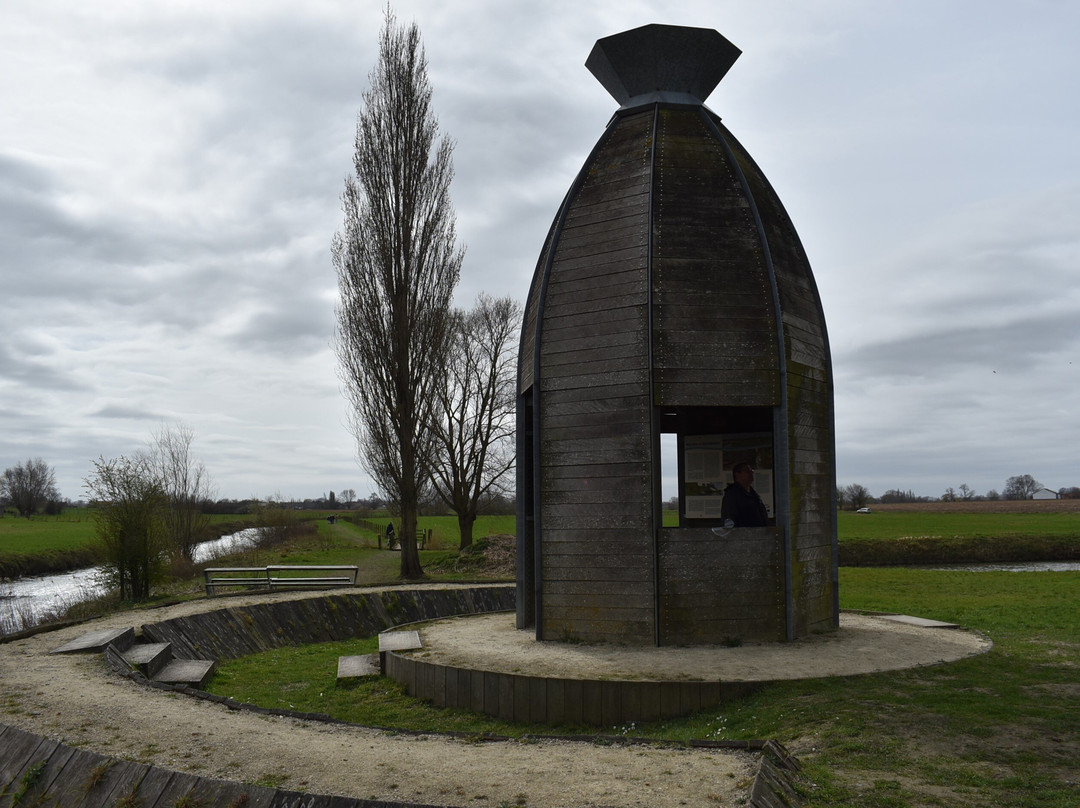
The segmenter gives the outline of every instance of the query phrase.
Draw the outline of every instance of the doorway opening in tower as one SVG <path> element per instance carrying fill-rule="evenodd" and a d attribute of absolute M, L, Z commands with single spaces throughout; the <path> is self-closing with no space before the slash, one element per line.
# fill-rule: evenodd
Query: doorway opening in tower
<path fill-rule="evenodd" d="M 754 471 L 753 486 L 765 504 L 770 526 L 775 523 L 774 468 L 774 407 L 662 407 L 659 415 L 662 475 L 667 486 L 677 485 L 678 527 L 723 527 L 721 511 L 725 488 L 733 482 L 733 469 L 746 462 Z"/>

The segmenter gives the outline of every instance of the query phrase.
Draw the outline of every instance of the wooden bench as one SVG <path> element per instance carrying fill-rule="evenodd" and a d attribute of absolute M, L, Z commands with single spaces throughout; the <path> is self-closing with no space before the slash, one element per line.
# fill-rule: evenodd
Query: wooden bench
<path fill-rule="evenodd" d="M 325 588 L 341 586 L 355 586 L 358 575 L 358 567 L 345 565 L 301 565 L 287 566 L 273 565 L 265 567 L 246 567 L 208 568 L 204 571 L 206 592 L 208 596 L 214 595 L 219 587 L 239 587 L 276 589 L 304 588 Z M 320 572 L 329 574 L 313 575 Z"/>

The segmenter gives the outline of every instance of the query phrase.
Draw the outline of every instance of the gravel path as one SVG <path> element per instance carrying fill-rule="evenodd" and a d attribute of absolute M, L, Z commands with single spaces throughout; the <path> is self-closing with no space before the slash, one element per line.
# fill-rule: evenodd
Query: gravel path
<path fill-rule="evenodd" d="M 516 804 L 537 808 L 664 805 L 709 808 L 733 804 L 746 795 L 755 768 L 756 756 L 741 752 L 613 746 L 557 741 L 472 743 L 438 736 L 396 735 L 357 727 L 325 725 L 231 711 L 220 705 L 143 687 L 110 671 L 100 655 L 53 655 L 48 652 L 90 631 L 158 621 L 220 605 L 206 600 L 146 613 L 122 614 L 0 645 L 0 722 L 105 754 L 150 763 L 178 771 L 241 782 L 259 782 L 312 793 L 446 805 L 485 807 Z M 267 596 L 251 596 L 250 603 Z"/>

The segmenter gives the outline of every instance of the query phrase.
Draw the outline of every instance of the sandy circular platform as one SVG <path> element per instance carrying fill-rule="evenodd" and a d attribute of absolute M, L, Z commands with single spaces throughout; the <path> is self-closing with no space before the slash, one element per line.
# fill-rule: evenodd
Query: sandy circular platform
<path fill-rule="evenodd" d="M 787 643 L 751 644 L 740 646 L 652 647 L 536 641 L 532 631 L 516 630 L 514 614 L 501 613 L 435 621 L 417 626 L 424 648 L 410 653 L 429 662 L 459 668 L 546 677 L 573 679 L 613 679 L 655 681 L 699 681 L 750 682 L 857 675 L 951 662 L 988 651 L 993 643 L 982 635 L 950 624 L 898 615 L 841 614 L 838 631 L 810 636 Z"/>

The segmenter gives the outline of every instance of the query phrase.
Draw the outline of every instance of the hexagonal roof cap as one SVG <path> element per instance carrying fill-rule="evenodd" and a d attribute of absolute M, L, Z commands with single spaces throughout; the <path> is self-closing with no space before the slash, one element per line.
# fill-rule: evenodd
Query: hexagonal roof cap
<path fill-rule="evenodd" d="M 586 62 L 586 66 L 623 108 L 659 101 L 674 103 L 702 104 L 741 54 L 740 50 L 715 30 L 710 29 L 651 24 L 598 40 Z"/>

